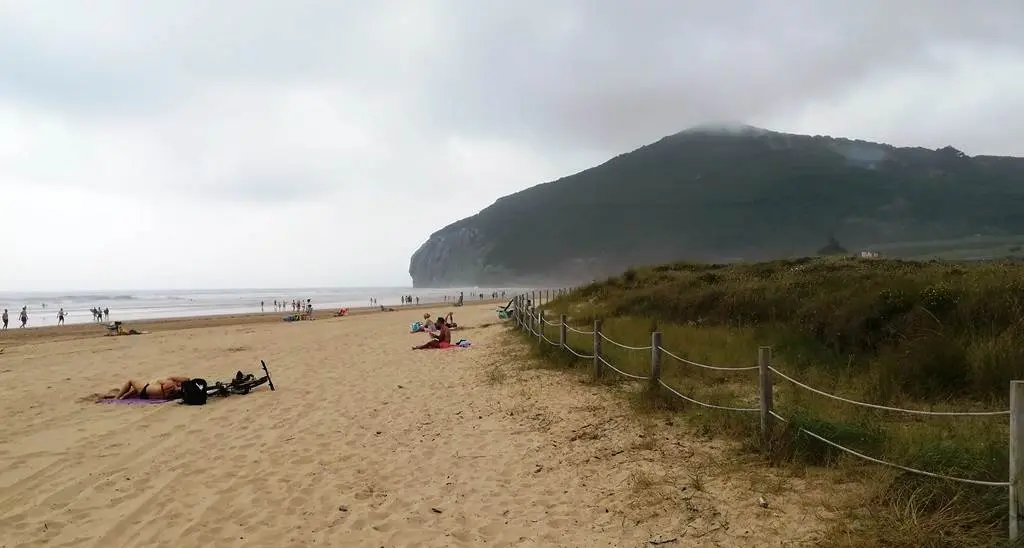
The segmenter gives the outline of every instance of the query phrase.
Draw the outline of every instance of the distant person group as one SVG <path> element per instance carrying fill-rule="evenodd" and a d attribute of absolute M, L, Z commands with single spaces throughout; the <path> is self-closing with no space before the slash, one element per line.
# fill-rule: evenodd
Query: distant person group
<path fill-rule="evenodd" d="M 4 331 L 8 330 L 9 324 L 9 311 L 5 308 L 0 316 L 0 331 Z M 20 312 L 19 317 L 20 323 L 19 328 L 24 328 L 27 326 L 28 320 L 27 306 L 23 306 Z"/>
<path fill-rule="evenodd" d="M 2 321 L 2 325 L 0 325 L 0 331 L 7 331 L 9 324 L 9 313 L 8 309 L 4 309 L 0 317 L 0 321 Z M 27 307 L 23 307 L 20 313 L 20 317 L 21 323 L 19 327 L 22 328 L 26 327 L 28 319 L 27 311 Z"/>
<path fill-rule="evenodd" d="M 109 308 L 94 307 L 89 310 L 92 314 L 94 322 L 109 321 L 110 316 L 110 312 Z M 9 310 L 5 308 L 0 316 L 0 331 L 4 331 L 8 330 L 10 319 L 10 315 Z M 18 318 L 20 322 L 19 328 L 26 328 L 28 323 L 29 318 L 27 306 L 23 306 L 19 313 Z M 57 322 L 56 325 L 61 326 L 65 325 L 66 319 L 69 314 L 65 311 L 63 307 L 60 307 L 56 315 Z M 41 307 L 45 308 L 45 304 Z"/>
<path fill-rule="evenodd" d="M 94 323 L 95 322 L 109 321 L 110 312 L 109 308 L 92 307 L 90 310 L 92 314 Z M 61 309 L 58 318 L 59 323 L 63 324 L 63 309 Z"/>
<path fill-rule="evenodd" d="M 307 298 L 304 303 L 301 299 L 294 299 L 290 301 L 290 303 L 283 300 L 274 300 L 273 303 L 274 311 L 285 311 L 290 307 L 291 312 L 298 313 L 304 313 L 309 315 L 313 315 L 313 306 L 310 298 Z M 265 302 L 261 301 L 260 306 L 262 313 L 265 309 Z"/>
<path fill-rule="evenodd" d="M 293 313 L 310 315 L 314 314 L 311 299 L 293 299 L 289 301 L 282 299 L 276 299 L 271 302 L 274 312 L 280 312 L 289 311 Z M 505 291 L 493 291 L 489 295 L 484 293 L 472 293 L 470 297 L 476 297 L 481 300 L 487 298 L 496 299 L 500 297 L 505 299 Z M 421 297 L 413 295 L 404 295 L 399 298 L 403 305 L 421 305 Z M 443 296 L 443 302 L 451 302 L 461 307 L 465 299 L 465 293 L 461 292 L 457 297 L 447 295 Z M 379 305 L 379 298 L 369 296 L 368 301 L 371 307 L 381 306 L 382 311 L 387 307 Z M 261 313 L 266 311 L 266 301 L 259 302 Z"/>
<path fill-rule="evenodd" d="M 447 296 L 444 297 L 444 302 L 456 302 L 460 306 L 462 305 L 465 299 L 465 294 L 461 291 L 457 299 Z M 490 299 L 506 298 L 506 291 L 494 291 L 489 294 Z M 476 296 L 480 300 L 485 299 L 489 295 L 482 293 L 472 293 L 470 297 Z"/>

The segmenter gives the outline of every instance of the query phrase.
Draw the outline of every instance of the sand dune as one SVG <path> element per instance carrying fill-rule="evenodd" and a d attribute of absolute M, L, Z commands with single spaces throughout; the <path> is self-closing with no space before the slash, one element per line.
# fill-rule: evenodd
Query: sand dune
<path fill-rule="evenodd" d="M 53 341 L 22 341 L 0 354 L 0 414 L 0 546 L 481 546 L 650 546 L 649 541 L 678 539 L 667 546 L 774 546 L 816 542 L 822 523 L 807 511 L 823 488 L 807 477 L 789 487 L 796 493 L 763 509 L 756 504 L 768 475 L 723 467 L 735 449 L 687 437 L 679 427 L 635 417 L 609 387 L 585 385 L 569 375 L 523 368 L 525 357 L 500 324 L 456 331 L 474 344 L 470 349 L 410 351 L 424 336 L 406 333 L 414 314 L 391 313 L 292 323 L 255 323 L 155 332 L 145 336 L 76 338 Z M 80 397 L 115 386 L 128 377 L 147 378 L 176 374 L 228 379 L 237 369 L 256 371 L 259 358 L 269 362 L 278 390 L 212 400 L 202 408 L 168 404 L 138 406 L 85 403 Z M 479 326 L 495 322 L 492 305 L 467 307 L 455 313 L 461 324 Z M 695 473 L 707 475 L 693 488 Z"/>

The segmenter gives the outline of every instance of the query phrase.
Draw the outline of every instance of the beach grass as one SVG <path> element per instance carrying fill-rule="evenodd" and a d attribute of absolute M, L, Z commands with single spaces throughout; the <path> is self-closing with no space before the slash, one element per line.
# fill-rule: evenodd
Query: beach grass
<path fill-rule="evenodd" d="M 628 270 L 621 275 L 577 289 L 543 306 L 548 320 L 566 314 L 569 325 L 586 332 L 601 318 L 604 335 L 627 346 L 650 346 L 652 331 L 661 331 L 663 348 L 687 360 L 722 367 L 756 366 L 758 346 L 772 346 L 772 365 L 802 383 L 844 398 L 881 405 L 937 411 L 1008 410 L 1009 381 L 1024 378 L 1024 266 L 1012 262 L 965 264 L 848 259 L 795 260 L 733 265 L 674 264 Z M 1007 536 L 1007 488 L 965 484 L 889 469 L 885 471 L 800 432 L 805 429 L 868 456 L 943 475 L 987 481 L 1005 481 L 1008 477 L 1008 416 L 923 416 L 867 408 L 820 396 L 775 376 L 773 409 L 790 422 L 777 425 L 769 441 L 762 441 L 758 414 L 704 408 L 642 383 L 626 393 L 636 408 L 659 413 L 683 413 L 698 434 L 738 440 L 741 450 L 761 454 L 768 465 L 832 467 L 843 473 L 870 471 L 876 479 L 864 491 L 860 508 L 847 508 L 833 535 L 836 545 L 939 546 L 1004 546 Z M 665 355 L 661 380 L 690 398 L 722 407 L 758 408 L 757 371 L 713 371 L 685 364 Z M 652 351 L 621 348 L 606 341 L 601 346 L 605 360 L 628 374 L 648 375 Z M 582 360 L 543 342 L 534 349 L 554 366 L 592 371 L 592 360 Z M 592 354 L 594 336 L 568 331 L 565 342 L 582 354 Z M 558 342 L 558 326 L 544 326 L 546 337 Z M 602 382 L 622 382 L 614 372 L 605 371 Z"/>

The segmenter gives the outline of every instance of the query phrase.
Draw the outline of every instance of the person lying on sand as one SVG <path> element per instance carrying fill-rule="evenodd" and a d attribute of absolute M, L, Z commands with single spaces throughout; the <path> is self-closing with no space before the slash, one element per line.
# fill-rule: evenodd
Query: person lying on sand
<path fill-rule="evenodd" d="M 191 377 L 177 376 L 170 376 L 166 378 L 156 379 L 150 382 L 144 382 L 133 379 L 129 380 L 119 389 L 115 389 L 100 399 L 130 399 L 128 398 L 163 400 L 175 399 L 180 396 L 182 383 L 188 381 Z"/>
<path fill-rule="evenodd" d="M 451 337 L 450 330 L 445 322 L 444 318 L 439 317 L 434 324 L 439 333 L 430 333 L 431 340 L 421 345 L 412 347 L 413 350 L 422 349 L 440 348 L 450 346 L 451 342 Z"/>

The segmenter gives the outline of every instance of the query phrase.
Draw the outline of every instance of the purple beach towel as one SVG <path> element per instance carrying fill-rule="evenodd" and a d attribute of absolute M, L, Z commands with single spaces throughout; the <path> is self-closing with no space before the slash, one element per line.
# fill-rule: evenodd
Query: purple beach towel
<path fill-rule="evenodd" d="M 112 399 L 104 399 L 99 401 L 98 403 L 129 405 L 147 405 L 167 403 L 174 400 L 150 399 L 140 399 L 136 398 L 118 399 L 110 398 Z"/>

